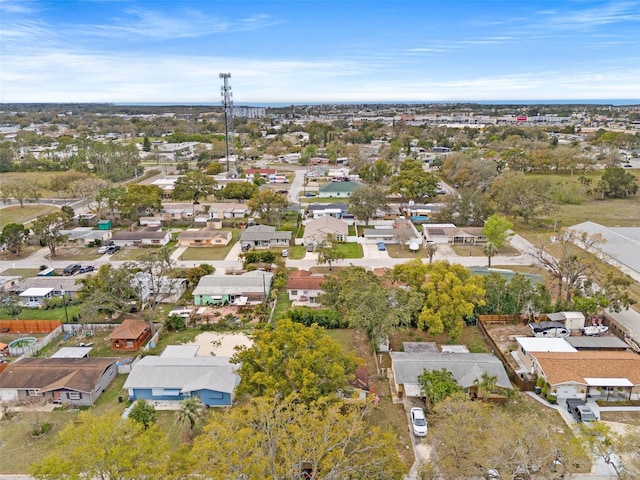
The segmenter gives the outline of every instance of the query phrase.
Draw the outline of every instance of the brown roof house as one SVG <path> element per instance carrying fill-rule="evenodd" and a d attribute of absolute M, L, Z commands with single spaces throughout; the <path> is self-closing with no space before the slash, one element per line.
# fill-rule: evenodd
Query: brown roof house
<path fill-rule="evenodd" d="M 324 275 L 313 275 L 310 271 L 301 270 L 291 272 L 287 282 L 287 293 L 294 306 L 318 306 L 318 298 L 322 292 L 321 285 L 326 279 Z"/>
<path fill-rule="evenodd" d="M 222 247 L 228 245 L 232 238 L 232 233 L 229 231 L 225 231 L 213 228 L 208 227 L 200 229 L 190 229 L 180 233 L 177 240 L 180 247 Z"/>
<path fill-rule="evenodd" d="M 627 351 L 579 351 L 575 352 L 531 352 L 536 361 L 536 373 L 543 378 L 551 387 L 550 393 L 560 398 L 580 398 L 585 399 L 588 394 L 592 398 L 614 398 L 640 400 L 640 355 Z"/>
<path fill-rule="evenodd" d="M 111 349 L 117 351 L 137 351 L 152 335 L 151 329 L 146 321 L 129 318 L 123 321 L 108 337 L 111 342 Z"/>
<path fill-rule="evenodd" d="M 326 239 L 328 235 L 333 235 L 336 241 L 343 242 L 347 241 L 348 233 L 348 224 L 342 220 L 333 217 L 329 215 L 324 216 L 307 221 L 306 224 L 303 236 L 304 242 L 307 245 L 311 244 L 316 245 L 322 244 Z"/>
<path fill-rule="evenodd" d="M 36 399 L 57 403 L 79 405 L 93 405 L 102 392 L 106 389 L 117 374 L 117 358 L 27 358 L 11 363 L 0 375 L 0 400 L 9 401 Z"/>

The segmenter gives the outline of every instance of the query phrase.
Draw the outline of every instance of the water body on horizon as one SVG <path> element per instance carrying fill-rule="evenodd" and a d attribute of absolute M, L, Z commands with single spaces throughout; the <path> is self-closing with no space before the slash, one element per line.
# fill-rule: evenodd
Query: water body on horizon
<path fill-rule="evenodd" d="M 359 102 L 355 101 L 347 102 L 236 102 L 234 106 L 263 107 L 280 108 L 295 106 L 338 105 L 396 105 L 467 104 L 490 105 L 604 105 L 621 106 L 640 105 L 640 99 L 552 99 L 548 100 L 456 100 L 448 101 L 444 100 L 432 101 L 367 101 Z M 221 106 L 220 102 L 111 102 L 115 106 Z"/>

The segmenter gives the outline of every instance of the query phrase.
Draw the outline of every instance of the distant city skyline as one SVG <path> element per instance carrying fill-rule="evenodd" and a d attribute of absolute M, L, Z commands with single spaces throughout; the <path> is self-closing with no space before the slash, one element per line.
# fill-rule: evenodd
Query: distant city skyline
<path fill-rule="evenodd" d="M 426 0 L 409 2 L 400 0 L 195 1 L 105 0 L 0 0 L 0 103 L 94 103 L 220 104 L 220 72 L 229 73 L 235 105 L 250 105 L 341 103 L 488 102 L 603 102 L 617 104 L 640 103 L 640 1 L 545 0 L 519 1 Z"/>

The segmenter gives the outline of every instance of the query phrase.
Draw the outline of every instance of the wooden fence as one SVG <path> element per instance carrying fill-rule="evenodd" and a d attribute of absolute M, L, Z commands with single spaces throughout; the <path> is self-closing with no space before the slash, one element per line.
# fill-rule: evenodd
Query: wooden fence
<path fill-rule="evenodd" d="M 510 354 L 509 352 L 503 352 L 485 328 L 485 323 L 509 323 L 514 324 L 523 323 L 519 316 L 499 315 L 490 315 L 488 316 L 480 316 L 477 325 L 480 330 L 491 346 L 493 352 L 502 362 L 511 381 L 517 385 L 520 390 L 525 391 L 534 391 L 536 384 L 535 379 L 531 380 L 526 380 L 516 373 L 513 367 L 506 356 Z M 482 317 L 492 317 L 487 321 Z"/>
<path fill-rule="evenodd" d="M 0 320 L 0 332 L 9 333 L 48 333 L 59 327 L 62 323 L 58 320 Z"/>

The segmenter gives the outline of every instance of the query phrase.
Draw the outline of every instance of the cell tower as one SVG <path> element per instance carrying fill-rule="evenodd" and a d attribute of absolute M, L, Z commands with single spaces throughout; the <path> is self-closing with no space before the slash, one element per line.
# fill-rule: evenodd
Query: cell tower
<path fill-rule="evenodd" d="M 228 82 L 231 75 L 230 73 L 220 73 L 218 77 L 223 79 L 223 85 L 221 88 L 222 104 L 224 108 L 225 134 L 225 145 L 226 159 L 227 173 L 230 173 L 230 167 L 229 160 L 230 156 L 229 135 L 233 130 L 233 114 L 232 107 L 233 103 L 232 96 L 231 87 Z M 237 171 L 237 164 L 236 169 Z"/>

